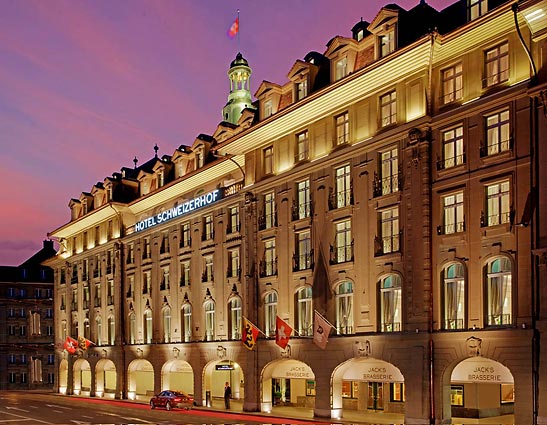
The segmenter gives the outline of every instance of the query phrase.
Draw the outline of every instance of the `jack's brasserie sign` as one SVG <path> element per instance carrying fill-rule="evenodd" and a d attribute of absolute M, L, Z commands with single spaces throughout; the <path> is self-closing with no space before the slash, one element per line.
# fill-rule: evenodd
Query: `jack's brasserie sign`
<path fill-rule="evenodd" d="M 217 189 L 213 191 L 202 195 L 197 196 L 192 199 L 160 212 L 154 215 L 141 220 L 136 223 L 134 227 L 136 233 L 166 222 L 194 211 L 212 204 L 223 198 L 224 193 L 222 189 Z"/>

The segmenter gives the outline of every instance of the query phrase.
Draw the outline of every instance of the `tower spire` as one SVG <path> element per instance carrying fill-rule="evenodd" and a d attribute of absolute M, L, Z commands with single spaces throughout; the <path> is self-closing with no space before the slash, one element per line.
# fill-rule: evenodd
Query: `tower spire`
<path fill-rule="evenodd" d="M 231 63 L 228 73 L 228 77 L 230 82 L 230 90 L 227 103 L 223 109 L 223 120 L 233 124 L 237 124 L 243 110 L 248 107 L 252 107 L 252 100 L 250 90 L 250 78 L 252 71 L 247 61 L 239 51 L 234 59 Z"/>

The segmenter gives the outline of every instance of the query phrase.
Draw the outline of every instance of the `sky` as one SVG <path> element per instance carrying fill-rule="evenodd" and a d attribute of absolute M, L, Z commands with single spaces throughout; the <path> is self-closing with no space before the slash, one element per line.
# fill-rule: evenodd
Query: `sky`
<path fill-rule="evenodd" d="M 386 3 L 396 3 L 407 10 L 418 4 L 418 0 L 102 0 L 0 0 L 0 183 L 0 265 L 19 265 L 41 249 L 47 234 L 70 220 L 69 201 L 124 167 L 133 167 L 134 156 L 143 164 L 154 155 L 153 147 L 157 143 L 159 156 L 172 154 L 179 145 L 191 145 L 199 133 L 212 134 L 221 120 L 229 89 L 227 69 L 239 50 L 252 67 L 251 87 L 253 95 L 263 80 L 284 84 L 291 66 L 311 51 L 325 52 L 327 42 L 336 35 L 351 37 L 351 28 L 362 18 L 369 23 Z M 226 33 L 240 9 L 240 36 L 230 40 Z M 456 0 L 427 0 L 428 4 L 440 10 Z"/>

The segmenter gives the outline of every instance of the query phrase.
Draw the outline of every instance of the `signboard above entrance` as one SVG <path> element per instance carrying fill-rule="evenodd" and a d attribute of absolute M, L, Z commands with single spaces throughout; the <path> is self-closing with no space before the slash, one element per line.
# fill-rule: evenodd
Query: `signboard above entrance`
<path fill-rule="evenodd" d="M 464 383 L 484 383 L 511 384 L 515 382 L 509 369 L 500 363 L 490 359 L 479 357 L 474 357 L 461 361 L 454 369 L 451 376 L 451 382 Z"/>

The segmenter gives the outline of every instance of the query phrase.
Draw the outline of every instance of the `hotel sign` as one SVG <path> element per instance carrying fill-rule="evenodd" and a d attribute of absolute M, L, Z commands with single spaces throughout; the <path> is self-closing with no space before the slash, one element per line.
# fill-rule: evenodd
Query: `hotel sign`
<path fill-rule="evenodd" d="M 194 211 L 212 204 L 223 198 L 223 189 L 217 189 L 213 191 L 196 197 L 190 200 L 171 208 L 170 208 L 150 217 L 144 219 L 136 223 L 134 227 L 136 233 L 166 222 Z"/>

